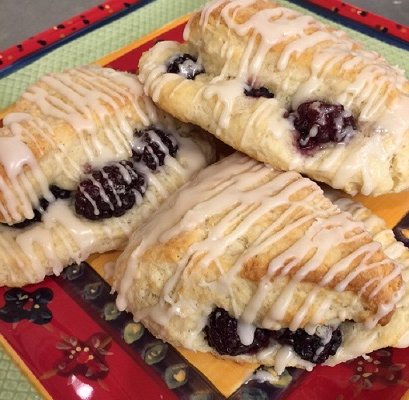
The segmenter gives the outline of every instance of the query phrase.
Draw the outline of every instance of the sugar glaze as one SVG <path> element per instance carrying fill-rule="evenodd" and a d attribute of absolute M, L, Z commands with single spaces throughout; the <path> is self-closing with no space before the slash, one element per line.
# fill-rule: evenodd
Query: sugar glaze
<path fill-rule="evenodd" d="M 128 249 L 133 249 L 119 260 L 119 265 L 125 262 L 123 275 L 117 285 L 118 295 L 117 304 L 119 309 L 126 310 L 130 291 L 145 251 L 154 244 L 166 242 L 188 230 L 192 231 L 214 215 L 223 215 L 220 220 L 211 227 L 205 237 L 189 246 L 177 263 L 175 271 L 164 285 L 157 303 L 153 306 L 133 311 L 136 320 L 147 318 L 165 327 L 174 316 L 187 317 L 192 313 L 199 314 L 196 327 L 191 327 L 192 338 L 203 329 L 208 304 L 201 311 L 196 302 L 194 310 L 188 299 L 179 298 L 178 289 L 189 285 L 191 273 L 201 274 L 213 265 L 219 265 L 220 273 L 215 280 L 202 284 L 215 293 L 214 298 L 228 296 L 233 311 L 238 309 L 229 290 L 243 271 L 243 266 L 256 254 L 262 254 L 296 229 L 304 229 L 302 236 L 286 249 L 271 260 L 264 275 L 255 283 L 256 287 L 243 311 L 234 313 L 239 320 L 239 333 L 244 343 L 252 342 L 255 322 L 266 297 L 277 279 L 287 279 L 288 283 L 281 290 L 262 322 L 256 325 L 269 329 L 279 329 L 294 298 L 297 285 L 308 280 L 308 276 L 323 264 L 326 255 L 336 245 L 342 243 L 352 243 L 364 237 L 368 238 L 366 243 L 330 266 L 295 314 L 290 324 L 292 330 L 306 326 L 308 321 L 305 317 L 312 314 L 316 324 L 322 323 L 322 317 L 330 303 L 324 301 L 315 308 L 313 303 L 319 291 L 329 287 L 341 293 L 351 289 L 351 283 L 355 277 L 381 267 L 386 262 L 393 267 L 364 292 L 360 293 L 361 298 L 369 300 L 375 296 L 400 274 L 400 267 L 386 259 L 378 262 L 371 261 L 374 254 L 380 250 L 380 244 L 369 240 L 362 223 L 353 221 L 349 214 L 341 212 L 329 203 L 322 209 L 312 206 L 314 198 L 323 194 L 316 184 L 294 172 L 272 174 L 271 168 L 236 153 L 199 173 L 197 178 L 171 197 L 167 207 L 161 209 L 157 216 L 161 223 L 148 223 L 131 238 Z M 238 257 L 228 272 L 222 272 L 221 260 L 231 245 L 239 240 L 267 213 L 282 206 L 287 206 L 284 212 L 254 239 Z M 377 310 L 365 321 L 369 329 L 377 324 L 381 318 L 390 312 L 399 300 L 399 296 L 393 296 L 388 303 L 379 305 Z M 279 229 L 289 216 L 300 209 L 308 212 Z M 312 250 L 314 255 L 293 273 L 293 269 Z M 303 199 L 296 201 L 290 199 L 302 190 L 310 192 Z M 359 260 L 353 269 L 348 269 L 352 260 Z M 339 314 L 338 324 L 348 316 Z M 192 271 L 193 263 L 197 264 Z M 311 324 L 308 328 L 313 331 Z"/>
<path fill-rule="evenodd" d="M 142 87 L 134 76 L 106 68 L 94 66 L 86 66 L 43 77 L 40 82 L 27 89 L 17 107 L 27 111 L 8 114 L 3 120 L 4 126 L 0 140 L 0 167 L 4 168 L 5 176 L 0 178 L 0 189 L 1 195 L 0 212 L 7 223 L 33 217 L 33 207 L 37 206 L 40 196 L 52 201 L 52 196 L 47 187 L 57 179 L 62 180 L 68 189 L 72 189 L 83 171 L 83 165 L 102 166 L 108 161 L 117 161 L 128 158 L 131 152 L 134 129 L 139 122 L 140 127 L 149 125 L 157 120 L 155 109 L 148 99 L 143 96 Z M 76 161 L 71 148 L 57 137 L 51 126 L 58 130 L 59 121 L 69 124 L 77 137 L 81 147 L 74 150 L 80 153 L 80 162 Z M 54 157 L 61 169 L 64 177 L 52 175 L 59 169 L 45 171 L 38 161 L 47 152 L 49 157 Z"/>

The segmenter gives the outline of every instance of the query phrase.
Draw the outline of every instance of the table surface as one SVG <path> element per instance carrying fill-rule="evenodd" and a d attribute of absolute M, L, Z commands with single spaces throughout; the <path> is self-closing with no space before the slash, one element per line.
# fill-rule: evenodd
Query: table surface
<path fill-rule="evenodd" d="M 40 32 L 45 29 L 55 25 L 89 8 L 101 3 L 101 0 L 71 0 L 67 1 L 49 0 L 0 0 L 0 50 L 4 49 L 16 44 L 32 35 Z M 400 23 L 409 25 L 409 0 L 349 0 L 349 3 L 359 6 L 368 10 L 387 17 Z M 181 0 L 168 0 L 176 2 Z"/>

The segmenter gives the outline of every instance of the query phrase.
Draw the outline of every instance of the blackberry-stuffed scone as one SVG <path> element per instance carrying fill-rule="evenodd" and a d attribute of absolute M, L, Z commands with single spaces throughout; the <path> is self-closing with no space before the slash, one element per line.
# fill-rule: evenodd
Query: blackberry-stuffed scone
<path fill-rule="evenodd" d="M 409 291 L 407 285 L 409 281 L 409 250 L 400 242 L 396 240 L 393 231 L 387 228 L 385 222 L 380 218 L 375 215 L 361 204 L 349 198 L 344 197 L 342 193 L 325 189 L 324 192 L 326 196 L 343 211 L 349 212 L 355 220 L 364 222 L 365 227 L 372 235 L 373 239 L 381 244 L 385 254 L 390 258 L 398 262 L 401 266 L 403 279 L 406 284 L 406 289 L 403 296 L 397 304 L 396 309 L 389 323 L 384 326 L 378 325 L 374 328 L 369 330 L 362 324 L 344 323 L 342 331 L 344 339 L 343 345 L 337 352 L 325 362 L 329 365 L 333 365 L 356 357 L 364 353 L 369 353 L 374 350 L 386 347 L 399 347 L 404 348 L 409 346 Z"/>
<path fill-rule="evenodd" d="M 384 325 L 386 330 L 404 291 L 400 265 L 385 256 L 380 243 L 373 241 L 362 222 L 354 221 L 349 213 L 343 212 L 326 198 L 317 184 L 295 172 L 279 172 L 246 156 L 236 153 L 202 171 L 167 200 L 150 221 L 135 232 L 116 265 L 113 287 L 118 291 L 117 305 L 121 309 L 127 309 L 155 335 L 175 345 L 198 351 L 206 351 L 241 362 L 251 361 L 274 366 L 279 373 L 287 366 L 296 366 L 309 369 L 335 355 L 348 352 L 349 326 L 370 331 Z"/>
<path fill-rule="evenodd" d="M 268 163 L 281 170 L 294 170 L 352 194 L 359 192 L 370 196 L 409 189 L 409 83 L 400 69 L 391 66 L 375 52 L 366 51 L 343 32 L 329 27 L 307 16 L 265 0 L 215 0 L 191 17 L 183 35 L 188 43 L 160 42 L 142 57 L 139 66 L 144 89 L 160 107 L 181 120 L 194 123 L 214 134 L 224 142 L 258 160 Z"/>
<path fill-rule="evenodd" d="M 49 273 L 59 274 L 64 266 L 86 259 L 91 253 L 108 251 L 123 246 L 131 232 L 154 211 L 165 198 L 200 169 L 213 160 L 214 154 L 212 145 L 199 129 L 177 122 L 162 112 L 157 111 L 153 104 L 143 93 L 142 87 L 134 75 L 95 66 L 85 66 L 46 76 L 25 91 L 13 108 L 13 112 L 5 116 L 0 131 L 0 277 L 0 285 L 17 286 L 40 281 Z"/>

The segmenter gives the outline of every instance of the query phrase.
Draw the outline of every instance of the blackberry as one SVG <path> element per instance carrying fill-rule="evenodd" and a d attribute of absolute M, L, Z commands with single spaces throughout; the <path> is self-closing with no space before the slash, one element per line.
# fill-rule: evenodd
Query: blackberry
<path fill-rule="evenodd" d="M 64 189 L 61 188 L 55 185 L 50 186 L 50 188 L 51 194 L 53 194 L 56 199 L 68 199 L 71 195 L 71 191 Z"/>
<path fill-rule="evenodd" d="M 136 170 L 135 162 L 130 161 L 122 161 L 105 166 L 101 169 L 92 170 L 85 179 L 80 182 L 75 193 L 75 209 L 77 214 L 81 215 L 90 220 L 96 220 L 113 217 L 118 217 L 122 215 L 134 205 L 137 198 L 145 193 L 146 189 L 146 181 L 144 176 Z"/>
<path fill-rule="evenodd" d="M 34 214 L 33 218 L 24 220 L 18 223 L 12 225 L 13 228 L 21 229 L 31 225 L 36 222 L 40 222 L 42 219 L 42 215 L 49 205 L 49 201 L 43 198 L 39 199 L 39 204 L 36 209 L 33 210 Z M 70 191 L 60 188 L 56 185 L 52 185 L 49 189 L 56 199 L 66 199 L 70 197 L 71 193 Z"/>
<path fill-rule="evenodd" d="M 339 328 L 338 328 L 328 334 L 331 336 L 326 339 L 316 334 L 312 335 L 308 335 L 304 330 L 300 329 L 295 332 L 294 343 L 294 350 L 302 359 L 310 361 L 316 364 L 323 364 L 330 356 L 335 354 L 342 341 L 342 334 Z M 324 329 L 332 329 L 328 327 L 318 327 Z"/>
<path fill-rule="evenodd" d="M 317 364 L 323 364 L 330 356 L 335 354 L 342 341 L 342 334 L 339 328 L 334 330 L 330 327 L 326 326 L 319 326 L 314 334 L 310 336 L 304 329 L 298 329 L 294 332 L 286 328 L 276 331 L 272 331 L 272 338 L 283 345 L 288 345 L 292 346 L 295 352 L 304 360 Z"/>
<path fill-rule="evenodd" d="M 344 109 L 343 105 L 326 103 L 319 101 L 308 101 L 300 105 L 295 112 L 289 113 L 289 118 L 293 119 L 294 124 L 299 136 L 297 140 L 301 150 L 311 150 L 323 144 L 330 142 L 340 143 L 349 140 L 353 135 L 356 128 L 356 123 L 352 114 Z"/>
<path fill-rule="evenodd" d="M 250 87 L 249 89 L 245 89 L 244 92 L 246 96 L 258 98 L 261 97 L 270 98 L 274 98 L 274 94 L 271 92 L 265 87 L 253 88 L 255 87 Z"/>
<path fill-rule="evenodd" d="M 178 144 L 173 136 L 155 127 L 149 127 L 140 131 L 135 131 L 135 139 L 132 152 L 132 159 L 119 162 L 105 166 L 100 169 L 90 170 L 85 179 L 80 182 L 75 194 L 75 209 L 77 213 L 88 219 L 95 220 L 120 216 L 133 207 L 138 197 L 143 196 L 146 190 L 147 181 L 144 175 L 138 171 L 137 163 L 143 163 L 150 169 L 154 171 L 165 163 L 165 159 L 167 155 L 175 157 L 178 150 Z"/>
<path fill-rule="evenodd" d="M 240 340 L 237 330 L 237 320 L 229 315 L 228 312 L 221 308 L 215 308 L 209 316 L 208 323 L 204 329 L 205 337 L 210 347 L 215 348 L 218 353 L 222 355 L 227 355 L 234 356 L 242 354 L 254 353 L 268 345 L 271 335 L 268 330 L 256 328 L 252 345 L 243 345 Z"/>
<path fill-rule="evenodd" d="M 137 137 L 133 150 L 133 159 L 138 162 L 143 162 L 150 170 L 155 170 L 160 166 L 164 165 L 166 155 L 168 154 L 173 157 L 176 156 L 178 149 L 178 145 L 175 139 L 172 135 L 161 130 L 155 127 L 150 127 L 143 130 L 135 132 L 135 136 Z"/>
<path fill-rule="evenodd" d="M 209 316 L 207 325 L 204 329 L 205 337 L 209 345 L 215 349 L 219 354 L 234 356 L 242 354 L 252 354 L 269 345 L 270 339 L 274 340 L 282 345 L 290 345 L 298 355 L 303 359 L 316 364 L 323 364 L 330 356 L 335 354 L 342 341 L 342 335 L 339 328 L 334 329 L 328 326 L 319 326 L 314 334 L 310 336 L 304 329 L 298 329 L 294 332 L 286 328 L 274 331 L 265 329 L 256 328 L 253 343 L 247 346 L 241 343 L 237 330 L 237 320 L 229 315 L 224 309 L 216 308 Z"/>
<path fill-rule="evenodd" d="M 179 54 L 174 56 L 168 61 L 167 66 L 167 73 L 173 73 L 178 74 L 182 76 L 187 79 L 194 80 L 196 76 L 200 74 L 205 72 L 204 68 L 201 64 L 197 62 L 197 59 L 190 55 L 185 53 Z"/>

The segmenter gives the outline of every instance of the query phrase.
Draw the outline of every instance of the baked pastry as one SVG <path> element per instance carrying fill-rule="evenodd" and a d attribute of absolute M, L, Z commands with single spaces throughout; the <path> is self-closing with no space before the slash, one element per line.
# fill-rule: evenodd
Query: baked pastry
<path fill-rule="evenodd" d="M 365 50 L 343 32 L 322 24 L 311 17 L 280 6 L 268 0 L 214 0 L 192 16 L 184 32 L 187 43 L 159 42 L 140 59 L 139 69 L 145 92 L 163 109 L 182 121 L 194 123 L 214 134 L 224 142 L 256 159 L 270 164 L 279 170 L 294 170 L 352 194 L 376 195 L 407 190 L 409 186 L 409 118 L 405 110 L 409 109 L 409 83 L 400 69 L 391 66 L 375 52 Z"/>
<path fill-rule="evenodd" d="M 236 152 L 202 171 L 167 200 L 151 220 L 136 231 L 116 263 L 113 288 L 118 292 L 117 305 L 120 310 L 127 309 L 156 336 L 175 345 L 198 351 L 210 351 L 218 356 L 275 366 L 279 374 L 287 366 L 295 366 L 309 369 L 324 362 L 344 346 L 343 324 L 349 323 L 372 329 L 378 325 L 387 325 L 404 290 L 400 265 L 385 256 L 380 243 L 373 241 L 361 222 L 354 221 L 349 213 L 342 212 L 326 198 L 315 183 L 295 172 L 280 172 Z"/>
<path fill-rule="evenodd" d="M 5 116 L 0 131 L 0 214 L 4 223 L 0 228 L 0 285 L 17 286 L 40 281 L 49 273 L 59 274 L 64 266 L 84 260 L 92 253 L 116 249 L 124 245 L 130 233 L 155 210 L 168 195 L 214 158 L 212 143 L 198 129 L 179 123 L 156 109 L 150 100 L 144 95 L 140 84 L 134 75 L 95 66 L 86 66 L 43 77 L 38 83 L 28 89 L 14 107 L 14 111 Z"/>
<path fill-rule="evenodd" d="M 341 362 L 346 361 L 366 353 L 366 354 L 378 349 L 388 347 L 396 347 L 405 348 L 409 346 L 409 290 L 406 288 L 404 295 L 398 303 L 395 311 L 389 323 L 384 326 L 378 325 L 372 329 L 367 330 L 363 324 L 344 323 L 342 327 L 342 332 L 344 340 L 343 345 L 336 354 L 330 357 L 326 362 L 327 365 L 335 365 Z M 365 227 L 372 235 L 374 240 L 380 243 L 386 255 L 400 264 L 402 269 L 402 276 L 406 285 L 409 281 L 409 250 L 400 242 L 396 240 L 392 230 L 387 228 L 384 221 L 375 215 L 368 209 L 361 204 L 349 198 L 345 198 L 343 194 L 337 191 L 325 189 L 324 194 L 330 199 L 343 211 L 350 212 L 355 220 L 364 222 Z"/>

